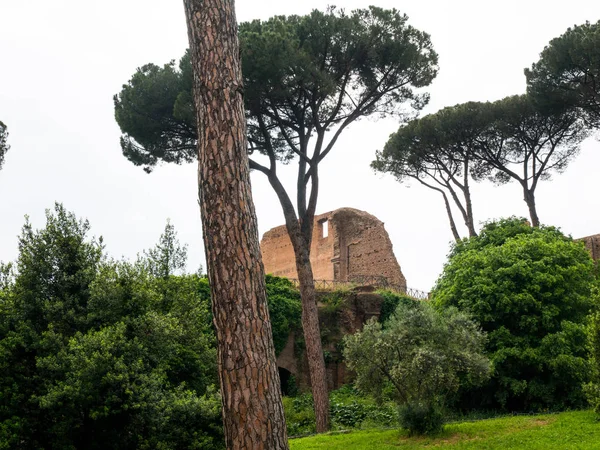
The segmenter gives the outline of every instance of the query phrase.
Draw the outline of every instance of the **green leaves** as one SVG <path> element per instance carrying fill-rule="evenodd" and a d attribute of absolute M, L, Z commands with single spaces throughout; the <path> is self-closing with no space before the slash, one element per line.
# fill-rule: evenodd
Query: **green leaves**
<path fill-rule="evenodd" d="M 266 278 L 266 288 L 269 312 L 275 349 L 277 355 L 282 351 L 285 346 L 292 331 L 300 332 L 301 328 L 301 315 L 302 309 L 299 291 L 292 284 L 287 278 L 283 278 L 267 275 Z"/>
<path fill-rule="evenodd" d="M 531 69 L 525 69 L 525 74 L 527 78 L 528 92 L 543 109 L 551 109 L 563 106 L 578 108 L 586 117 L 590 125 L 597 127 L 600 123 L 600 22 L 594 23 L 587 23 L 567 29 L 564 34 L 550 41 L 540 55 L 540 59 L 532 65 Z"/>
<path fill-rule="evenodd" d="M 413 305 L 405 302 L 399 304 L 394 314 L 384 327 L 374 320 L 367 322 L 362 331 L 344 338 L 344 355 L 349 368 L 357 373 L 356 383 L 357 387 L 380 398 L 387 392 L 400 404 L 413 408 L 437 409 L 442 405 L 447 396 L 464 384 L 477 385 L 489 377 L 490 363 L 482 353 L 485 337 L 477 325 L 464 314 L 453 308 L 437 312 L 429 302 L 413 301 Z"/>
<path fill-rule="evenodd" d="M 115 118 L 124 134 L 121 138 L 121 145 L 124 156 L 136 165 L 142 165 L 148 173 L 160 161 L 180 163 L 195 160 L 197 135 L 194 110 L 191 96 L 192 86 L 191 67 L 189 53 L 181 59 L 179 70 L 176 70 L 174 61 L 161 67 L 149 63 L 138 69 L 128 83 L 124 85 L 120 93 L 114 96 Z"/>
<path fill-rule="evenodd" d="M 244 85 L 244 95 L 250 152 L 257 151 L 283 162 L 288 162 L 300 154 L 318 163 L 331 148 L 337 138 L 332 139 L 329 147 L 321 138 L 310 155 L 308 142 L 313 134 L 323 134 L 334 126 L 344 128 L 354 121 L 372 114 L 410 116 L 413 109 L 421 109 L 428 101 L 428 95 L 416 90 L 430 84 L 437 73 L 437 57 L 428 35 L 407 25 L 407 17 L 397 11 L 371 7 L 347 13 L 332 7 L 325 12 L 315 10 L 305 16 L 277 16 L 265 21 L 257 20 L 240 24 L 239 33 Z M 195 159 L 197 134 L 192 96 L 192 68 L 187 51 L 176 69 L 174 61 L 161 67 L 150 63 L 140 68 L 114 99 L 116 119 L 123 133 L 121 144 L 124 156 L 149 172 L 160 161 L 180 163 Z"/>
<path fill-rule="evenodd" d="M 575 243 L 553 227 L 531 228 L 524 219 L 513 218 L 485 225 L 479 237 L 469 239 L 457 244 L 450 254 L 449 261 L 432 294 L 434 301 L 442 307 L 454 306 L 471 314 L 489 335 L 486 351 L 494 363 L 495 373 L 488 386 L 479 392 L 489 408 L 499 406 L 510 409 L 575 407 L 582 404 L 581 383 L 589 378 L 589 364 L 586 359 L 585 320 L 594 304 L 590 294 L 594 283 L 594 267 L 589 255 L 580 243 Z"/>
<path fill-rule="evenodd" d="M 187 259 L 187 245 L 181 245 L 177 238 L 177 234 L 173 225 L 168 220 L 164 232 L 160 237 L 158 244 L 153 248 L 144 252 L 150 273 L 157 277 L 166 278 L 179 272 L 185 271 Z"/>
<path fill-rule="evenodd" d="M 156 250 L 156 265 L 141 260 L 134 264 L 106 260 L 100 240 L 88 238 L 89 225 L 57 204 L 53 212 L 48 211 L 46 228 L 35 230 L 27 221 L 20 242 L 20 253 L 15 273 L 7 266 L 0 266 L 0 428 L 9 437 L 0 439 L 0 446 L 36 448 L 50 445 L 54 448 L 124 449 L 153 448 L 219 448 L 222 443 L 220 401 L 213 387 L 217 381 L 215 337 L 211 327 L 210 302 L 207 293 L 207 281 L 195 275 L 175 276 L 156 270 L 156 276 L 148 269 L 165 266 L 171 271 L 181 261 L 175 258 L 174 230 L 168 228 L 168 257 Z"/>
<path fill-rule="evenodd" d="M 10 147 L 7 142 L 8 134 L 7 128 L 5 124 L 1 121 L 0 122 L 0 168 L 1 170 L 3 164 L 6 152 L 10 149 Z"/>

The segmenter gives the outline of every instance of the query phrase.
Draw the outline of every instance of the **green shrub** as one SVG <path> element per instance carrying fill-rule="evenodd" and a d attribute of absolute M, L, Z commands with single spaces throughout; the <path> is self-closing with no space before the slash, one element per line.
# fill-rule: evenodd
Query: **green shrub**
<path fill-rule="evenodd" d="M 183 448 L 212 450 L 224 447 L 219 395 L 213 387 L 217 382 L 215 337 L 211 327 L 208 298 L 200 296 L 203 282 L 197 275 L 153 275 L 144 261 L 133 263 L 109 261 L 103 254 L 102 242 L 88 238 L 89 225 L 57 204 L 53 212 L 48 211 L 46 228 L 36 231 L 27 221 L 19 242 L 20 252 L 15 273 L 7 275 L 7 267 L 0 267 L 0 390 L 0 448 L 105 449 Z"/>
<path fill-rule="evenodd" d="M 449 260 L 432 294 L 433 302 L 442 307 L 456 307 L 470 314 L 488 334 L 486 351 L 495 366 L 494 374 L 487 384 L 475 390 L 463 390 L 458 397 L 458 405 L 465 409 L 544 410 L 582 407 L 586 404 L 581 385 L 590 378 L 590 365 L 587 354 L 585 321 L 594 304 L 591 292 L 594 281 L 594 265 L 582 243 L 574 242 L 553 227 L 531 228 L 524 219 L 512 218 L 486 224 L 479 236 L 457 243 L 450 254 Z"/>
<path fill-rule="evenodd" d="M 390 396 L 402 407 L 402 413 L 410 432 L 417 433 L 434 427 L 438 412 L 442 408 L 446 395 L 456 391 L 461 384 L 478 384 L 489 377 L 490 363 L 482 354 L 485 336 L 466 315 L 453 308 L 443 311 L 437 311 L 427 302 L 399 303 L 396 311 L 383 328 L 381 323 L 371 320 L 365 325 L 362 331 L 345 337 L 344 354 L 348 367 L 356 373 L 356 384 L 359 389 L 380 399 Z"/>
<path fill-rule="evenodd" d="M 379 427 L 388 427 L 398 423 L 398 412 L 395 403 L 389 401 L 377 403 L 373 397 L 363 395 L 351 386 L 348 385 L 330 393 L 331 429 L 336 430 Z M 307 393 L 293 398 L 285 396 L 283 400 L 289 436 L 295 436 L 314 433 L 315 431 L 312 395 Z"/>
<path fill-rule="evenodd" d="M 302 310 L 299 292 L 287 278 L 283 278 L 270 275 L 266 275 L 266 287 L 269 312 L 276 354 L 280 353 L 286 345 L 290 332 L 293 331 L 301 330 L 301 310 Z"/>
<path fill-rule="evenodd" d="M 589 403 L 597 414 L 600 414 L 600 312 L 595 312 L 591 317 L 589 328 L 590 359 L 592 367 L 592 380 L 584 386 L 584 389 Z"/>
<path fill-rule="evenodd" d="M 404 304 L 412 305 L 416 300 L 406 295 L 391 291 L 387 290 L 378 290 L 377 292 L 383 299 L 380 312 L 379 322 L 383 324 L 391 317 L 397 308 L 399 304 L 403 303 Z"/>
<path fill-rule="evenodd" d="M 409 435 L 429 435 L 436 434 L 442 431 L 445 419 L 445 416 L 442 407 L 438 404 L 434 402 L 426 404 L 410 403 L 400 406 L 399 410 L 400 424 L 409 431 Z"/>
<path fill-rule="evenodd" d="M 311 394 L 303 394 L 296 397 L 284 397 L 283 402 L 288 434 L 290 436 L 294 436 L 315 433 L 315 419 L 313 403 L 313 399 Z"/>

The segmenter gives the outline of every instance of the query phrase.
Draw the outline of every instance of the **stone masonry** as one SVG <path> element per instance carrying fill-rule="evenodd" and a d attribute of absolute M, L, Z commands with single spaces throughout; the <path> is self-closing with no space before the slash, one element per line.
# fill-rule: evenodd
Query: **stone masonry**
<path fill-rule="evenodd" d="M 352 208 L 341 208 L 315 217 L 311 249 L 311 259 L 314 280 L 353 281 L 365 277 L 385 277 L 389 283 L 398 286 L 406 286 L 406 280 L 394 255 L 392 245 L 383 223 L 371 214 Z M 265 233 L 261 241 L 261 249 L 266 273 L 289 278 L 297 278 L 294 252 L 285 225 L 273 228 Z"/>
<path fill-rule="evenodd" d="M 593 235 L 577 239 L 575 241 L 583 241 L 586 248 L 590 253 L 594 261 L 598 261 L 600 258 L 600 234 L 595 234 L 597 235 Z"/>

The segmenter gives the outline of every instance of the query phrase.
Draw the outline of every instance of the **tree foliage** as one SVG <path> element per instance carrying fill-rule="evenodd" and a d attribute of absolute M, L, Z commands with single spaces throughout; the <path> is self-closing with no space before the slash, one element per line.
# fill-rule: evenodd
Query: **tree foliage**
<path fill-rule="evenodd" d="M 341 131 L 354 121 L 366 115 L 409 113 L 402 105 L 407 102 L 420 109 L 427 101 L 428 96 L 413 89 L 429 85 L 437 72 L 437 54 L 433 51 L 428 35 L 407 25 L 407 17 L 396 11 L 371 7 L 348 14 L 333 7 L 326 12 L 314 11 L 306 16 L 278 16 L 266 21 L 257 20 L 240 24 L 240 39 L 244 81 L 244 94 L 251 147 L 276 159 L 286 161 L 296 157 L 308 161 L 308 142 L 315 134 L 318 141 L 312 158 L 316 164 L 330 151 Z M 149 172 L 159 161 L 179 163 L 194 160 L 197 137 L 191 92 L 192 88 L 192 74 L 189 52 L 185 53 L 176 68 L 174 61 L 161 67 L 150 63 L 141 67 L 114 98 L 116 120 L 124 134 L 121 142 L 124 155 L 136 165 L 143 165 Z M 341 129 L 334 133 L 334 137 L 325 147 L 323 140 L 326 131 L 339 125 Z"/>
<path fill-rule="evenodd" d="M 442 422 L 438 420 L 441 408 L 447 395 L 456 391 L 461 384 L 478 384 L 489 376 L 490 365 L 486 357 L 482 354 L 485 338 L 479 327 L 464 314 L 453 308 L 437 311 L 427 302 L 400 302 L 395 313 L 384 326 L 375 320 L 368 321 L 362 331 L 344 338 L 344 355 L 349 368 L 356 373 L 356 384 L 359 389 L 380 398 L 387 393 L 405 408 L 401 414 L 410 432 L 430 433 L 439 431 Z"/>
<path fill-rule="evenodd" d="M 27 221 L 19 242 L 20 252 L 14 277 L 4 265 L 0 297 L 0 448 L 90 448 L 138 449 L 143 448 L 218 448 L 222 443 L 219 399 L 213 387 L 216 380 L 216 353 L 207 299 L 200 296 L 202 280 L 196 276 L 157 278 L 147 271 L 145 264 L 110 261 L 104 257 L 101 241 L 88 238 L 89 225 L 57 204 L 53 212 L 48 211 L 46 227 L 36 231 Z"/>
<path fill-rule="evenodd" d="M 270 275 L 266 275 L 266 287 L 273 338 L 276 354 L 279 355 L 284 348 L 292 331 L 299 331 L 301 328 L 301 304 L 300 295 L 298 291 L 287 278 L 282 278 Z"/>
<path fill-rule="evenodd" d="M 488 104 L 470 102 L 452 107 L 448 107 L 419 119 L 414 119 L 391 135 L 383 150 L 377 153 L 377 158 L 371 165 L 376 170 L 394 175 L 399 182 L 413 178 L 423 185 L 438 192 L 442 195 L 454 237 L 457 241 L 461 239 L 454 218 L 449 197 L 459 210 L 470 236 L 477 235 L 471 198 L 470 185 L 471 179 L 479 180 L 489 174 L 490 167 L 477 157 L 479 145 L 493 120 L 492 112 Z"/>
<path fill-rule="evenodd" d="M 429 188 L 439 192 L 443 197 L 455 241 L 462 239 L 454 219 L 449 197 L 453 200 L 462 217 L 471 237 L 476 235 L 470 189 L 470 181 L 489 179 L 499 184 L 514 180 L 521 185 L 524 200 L 527 204 L 532 224 L 537 227 L 540 223 L 535 200 L 536 190 L 540 181 L 549 179 L 553 173 L 562 173 L 578 153 L 581 141 L 588 136 L 589 132 L 576 111 L 564 105 L 543 109 L 529 95 L 513 96 L 491 103 L 470 102 L 443 109 L 438 112 L 410 122 L 392 135 L 371 166 L 376 170 L 393 174 L 400 182 L 410 179 L 414 179 Z"/>
<path fill-rule="evenodd" d="M 597 309 L 591 317 L 589 328 L 589 339 L 590 353 L 592 368 L 592 378 L 590 382 L 584 386 L 585 392 L 589 402 L 597 414 L 600 414 L 600 313 Z"/>
<path fill-rule="evenodd" d="M 1 169 L 4 162 L 5 155 L 6 153 L 10 148 L 7 141 L 8 135 L 8 133 L 6 125 L 1 121 L 0 122 L 0 169 Z"/>
<path fill-rule="evenodd" d="M 149 270 L 154 276 L 166 278 L 179 272 L 185 271 L 187 258 L 187 245 L 182 245 L 177 238 L 177 234 L 173 225 L 168 220 L 164 231 L 155 247 L 144 252 Z"/>
<path fill-rule="evenodd" d="M 574 106 L 584 113 L 591 125 L 600 126 L 600 51 L 600 21 L 595 23 L 588 22 L 570 28 L 562 35 L 551 40 L 541 53 L 538 61 L 532 65 L 531 69 L 525 69 L 528 87 L 528 91 L 543 108 L 552 108 L 558 105 Z"/>
<path fill-rule="evenodd" d="M 161 161 L 177 163 L 190 162 L 196 160 L 197 150 L 197 138 L 196 121 L 192 98 L 192 87 L 193 77 L 189 51 L 187 51 L 176 68 L 174 60 L 162 67 L 152 64 L 147 64 L 138 69 L 119 94 L 114 96 L 115 118 L 124 133 L 120 141 L 124 156 L 136 165 L 142 166 L 149 173 L 155 165 Z"/>
<path fill-rule="evenodd" d="M 553 172 L 562 173 L 571 161 L 579 152 L 581 141 L 587 137 L 588 133 L 579 117 L 572 109 L 565 107 L 557 107 L 550 110 L 542 109 L 527 95 L 508 97 L 492 104 L 494 118 L 480 143 L 477 157 L 492 170 L 492 178 L 499 183 L 515 180 L 521 185 L 524 199 L 528 207 L 532 224 L 537 227 L 540 223 L 535 202 L 535 194 L 539 181 L 549 179 Z"/>
<path fill-rule="evenodd" d="M 587 358 L 585 321 L 594 303 L 591 292 L 594 281 L 594 267 L 590 256 L 581 243 L 576 243 L 553 227 L 532 228 L 524 219 L 512 218 L 486 224 L 479 236 L 457 243 L 450 254 L 448 262 L 432 293 L 435 302 L 444 307 L 456 307 L 472 315 L 489 335 L 486 350 L 495 368 L 493 376 L 488 384 L 476 391 L 463 392 L 461 406 L 468 408 L 491 408 L 500 407 L 510 411 L 536 409 L 578 407 L 584 405 L 581 384 L 589 378 L 590 366 Z"/>

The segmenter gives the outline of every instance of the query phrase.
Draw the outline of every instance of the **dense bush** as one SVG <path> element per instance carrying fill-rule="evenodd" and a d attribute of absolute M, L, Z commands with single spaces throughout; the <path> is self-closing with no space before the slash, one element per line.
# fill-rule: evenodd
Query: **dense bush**
<path fill-rule="evenodd" d="M 582 243 L 574 242 L 553 227 L 531 228 L 524 219 L 512 218 L 485 225 L 480 235 L 456 244 L 432 294 L 435 303 L 443 307 L 454 306 L 471 314 L 488 334 L 486 350 L 494 366 L 494 375 L 481 389 L 465 391 L 459 396 L 459 406 L 468 409 L 474 408 L 520 410 L 558 409 L 583 406 L 585 401 L 581 386 L 590 377 L 590 365 L 587 358 L 585 321 L 593 305 L 591 290 L 594 283 L 594 265 Z"/>
<path fill-rule="evenodd" d="M 474 322 L 454 308 L 438 311 L 425 301 L 400 302 L 394 314 L 382 328 L 382 324 L 370 319 L 362 331 L 345 337 L 344 355 L 349 368 L 356 373 L 356 387 L 379 398 L 390 396 L 400 405 L 401 423 L 412 433 L 433 433 L 441 430 L 442 422 L 440 413 L 448 393 L 455 392 L 461 384 L 476 384 L 489 377 L 489 361 L 482 354 L 485 337 Z"/>
<path fill-rule="evenodd" d="M 596 311 L 591 317 L 589 329 L 589 340 L 591 357 L 592 373 L 591 381 L 585 385 L 585 391 L 589 402 L 597 414 L 600 414 L 600 312 Z"/>
<path fill-rule="evenodd" d="M 383 324 L 391 317 L 397 308 L 399 304 L 411 304 L 416 300 L 410 297 L 405 294 L 401 294 L 393 291 L 385 290 L 378 290 L 377 292 L 382 298 L 382 303 L 380 311 L 379 321 Z"/>
<path fill-rule="evenodd" d="M 211 329 L 208 299 L 201 296 L 203 280 L 196 276 L 153 276 L 142 261 L 135 264 L 109 261 L 103 255 L 102 242 L 88 237 L 89 226 L 57 205 L 54 212 L 48 212 L 46 228 L 36 231 L 26 222 L 19 244 L 20 252 L 14 275 L 3 267 L 0 285 L 0 448 L 13 449 L 107 449 L 201 449 L 221 448 L 223 443 L 219 398 L 214 387 L 217 380 L 214 335 Z"/>
<path fill-rule="evenodd" d="M 268 305 L 276 355 L 282 351 L 286 344 L 291 331 L 297 330 L 301 330 L 301 304 L 299 292 L 287 278 L 282 278 L 270 275 L 266 275 L 266 286 Z"/>
<path fill-rule="evenodd" d="M 374 398 L 362 395 L 350 385 L 348 385 L 330 393 L 331 430 L 340 430 L 360 428 L 389 427 L 398 423 L 398 411 L 394 402 L 376 402 Z M 315 429 L 314 411 L 311 394 L 307 393 L 294 397 L 284 397 L 284 406 L 288 431 L 288 435 L 293 436 L 314 433 Z"/>
<path fill-rule="evenodd" d="M 179 245 L 173 225 L 168 224 L 156 247 L 146 252 L 134 263 L 110 260 L 104 255 L 102 241 L 88 238 L 89 225 L 57 205 L 53 212 L 48 212 L 46 228 L 35 231 L 27 221 L 19 242 L 20 252 L 16 267 L 0 263 L 0 449 L 71 448 L 152 449 L 210 449 L 223 447 L 220 400 L 218 395 L 215 339 L 210 308 L 210 288 L 207 279 L 196 275 L 173 275 L 185 268 L 186 247 Z M 287 279 L 268 276 L 266 282 L 275 345 L 278 352 L 284 347 L 291 329 L 300 329 L 301 306 L 298 292 Z"/>

